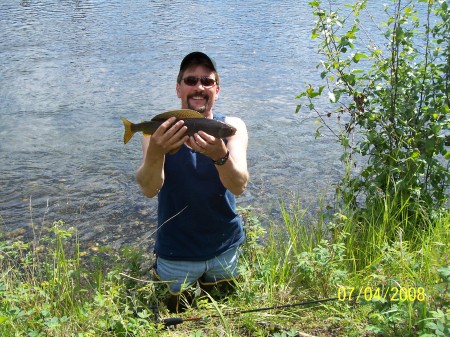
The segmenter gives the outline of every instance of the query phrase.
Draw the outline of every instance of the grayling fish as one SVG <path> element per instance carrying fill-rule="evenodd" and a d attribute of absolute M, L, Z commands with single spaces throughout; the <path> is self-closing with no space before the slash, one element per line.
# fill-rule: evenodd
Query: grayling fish
<path fill-rule="evenodd" d="M 192 136 L 199 131 L 203 131 L 217 138 L 226 138 L 236 134 L 236 128 L 226 123 L 212 119 L 206 118 L 203 115 L 196 111 L 188 109 L 182 109 L 180 110 L 174 110 L 165 112 L 157 115 L 149 121 L 147 121 L 135 124 L 129 121 L 125 118 L 121 117 L 125 127 L 124 140 L 125 144 L 131 139 L 136 132 L 143 132 L 144 135 L 152 135 L 162 123 L 171 117 L 175 117 L 178 119 L 175 122 L 182 119 L 187 127 L 186 135 Z"/>

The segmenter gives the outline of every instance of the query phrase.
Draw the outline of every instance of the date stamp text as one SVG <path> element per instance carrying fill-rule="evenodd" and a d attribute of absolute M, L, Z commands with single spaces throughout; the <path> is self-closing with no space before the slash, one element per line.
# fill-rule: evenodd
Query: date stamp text
<path fill-rule="evenodd" d="M 339 301 L 354 301 L 352 300 L 378 301 L 385 300 L 393 302 L 402 302 L 425 301 L 426 296 L 424 287 L 387 287 L 383 288 L 381 287 L 363 286 L 358 288 L 354 287 L 340 286 L 337 291 L 337 297 Z"/>

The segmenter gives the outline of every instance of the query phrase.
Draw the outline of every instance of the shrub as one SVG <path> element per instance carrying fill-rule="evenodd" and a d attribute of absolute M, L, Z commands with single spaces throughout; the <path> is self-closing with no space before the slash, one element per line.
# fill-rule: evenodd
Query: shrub
<path fill-rule="evenodd" d="M 305 98 L 310 109 L 316 112 L 322 124 L 335 134 L 344 150 L 342 161 L 350 167 L 355 164 L 355 155 L 361 155 L 363 159 L 356 162 L 362 167 L 358 175 L 351 171 L 342 179 L 338 191 L 345 204 L 351 204 L 353 209 L 368 208 L 376 201 L 395 195 L 401 208 L 406 204 L 412 217 L 421 216 L 412 220 L 420 224 L 424 216 L 433 218 L 448 203 L 450 176 L 450 34 L 450 14 L 447 1 L 415 0 L 410 1 L 392 0 L 392 5 L 384 7 L 388 19 L 379 27 L 380 36 L 373 39 L 361 18 L 368 2 L 364 0 L 346 6 L 351 10 L 347 13 L 333 9 L 330 2 L 327 10 L 322 1 L 310 1 L 317 21 L 312 34 L 313 39 L 319 39 L 319 52 L 324 58 L 317 67 L 322 70 L 321 77 L 325 83 L 317 88 L 311 85 L 297 96 L 303 102 L 297 106 L 297 112 L 302 108 Z M 333 112 L 323 112 L 316 102 L 327 92 Z M 384 46 L 376 45 L 375 41 L 385 41 Z"/>

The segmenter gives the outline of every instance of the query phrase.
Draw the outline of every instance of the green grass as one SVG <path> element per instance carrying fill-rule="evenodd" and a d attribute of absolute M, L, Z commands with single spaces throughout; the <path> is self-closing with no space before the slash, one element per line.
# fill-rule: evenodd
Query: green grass
<path fill-rule="evenodd" d="M 443 212 L 441 217 L 420 223 L 402 211 L 408 206 L 395 204 L 395 200 L 385 200 L 380 204 L 358 214 L 347 214 L 343 211 L 327 217 L 323 211 L 312 219 L 296 200 L 292 205 L 281 204 L 282 215 L 280 219 L 269 219 L 270 226 L 260 225 L 261 218 L 248 209 L 241 210 L 246 224 L 247 240 L 244 245 L 236 291 L 227 298 L 220 300 L 208 295 L 198 298 L 194 306 L 179 316 L 187 320 L 173 329 L 167 329 L 155 322 L 152 306 L 158 306 L 161 319 L 177 316 L 167 312 L 163 303 L 166 287 L 151 280 L 147 256 L 137 248 L 127 247 L 117 252 L 104 247 L 94 254 L 82 250 L 75 231 L 71 230 L 62 222 L 55 222 L 49 235 L 42 239 L 26 243 L 18 241 L 0 243 L 0 336 L 16 336 L 300 336 L 432 336 L 445 336 L 450 330 L 449 294 L 450 212 Z M 340 299 L 324 303 L 247 313 L 239 313 L 253 309 L 335 297 L 339 294 Z M 403 301 L 393 293 L 395 289 L 409 289 L 410 295 L 403 294 Z M 189 320 L 193 317 L 202 318 L 198 320 Z"/>

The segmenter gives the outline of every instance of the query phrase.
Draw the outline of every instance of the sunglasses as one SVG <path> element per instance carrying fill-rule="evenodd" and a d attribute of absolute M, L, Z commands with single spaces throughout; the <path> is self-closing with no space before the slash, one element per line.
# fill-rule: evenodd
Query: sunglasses
<path fill-rule="evenodd" d="M 211 87 L 217 83 L 216 80 L 208 77 L 199 77 L 189 76 L 182 79 L 185 84 L 189 86 L 193 86 L 197 85 L 197 84 L 200 79 L 200 83 L 205 87 Z"/>

